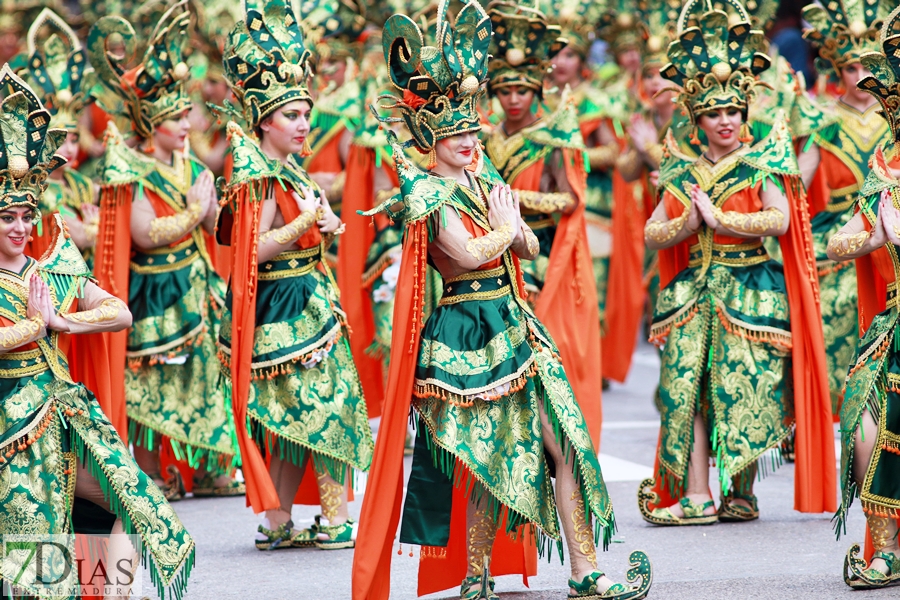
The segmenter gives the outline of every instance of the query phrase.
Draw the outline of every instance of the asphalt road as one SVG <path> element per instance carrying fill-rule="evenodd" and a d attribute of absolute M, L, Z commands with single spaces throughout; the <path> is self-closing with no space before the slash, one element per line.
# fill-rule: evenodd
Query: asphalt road
<path fill-rule="evenodd" d="M 648 552 L 654 567 L 654 585 L 649 598 L 697 600 L 804 599 L 815 600 L 900 598 L 900 587 L 876 591 L 851 591 L 842 581 L 843 556 L 851 544 L 863 540 L 864 520 L 857 504 L 849 521 L 847 536 L 835 542 L 829 514 L 811 515 L 793 512 L 793 467 L 788 464 L 756 485 L 762 518 L 750 523 L 681 528 L 658 528 L 642 522 L 636 506 L 636 486 L 652 467 L 659 419 L 651 399 L 658 376 L 658 362 L 653 348 L 640 346 L 629 381 L 604 393 L 604 426 L 600 457 L 614 506 L 619 531 L 608 552 L 599 554 L 600 567 L 616 580 L 624 580 L 628 554 L 636 548 Z M 258 519 L 241 499 L 186 499 L 174 505 L 197 544 L 197 561 L 185 600 L 266 599 L 349 600 L 353 550 L 323 551 L 312 549 L 259 552 L 252 543 Z M 499 577 L 496 590 L 504 600 L 563 600 L 567 594 L 568 568 L 557 561 L 540 563 L 539 572 L 526 589 L 519 577 Z M 394 555 L 391 598 L 415 599 L 418 556 L 410 558 L 405 550 L 403 556 Z M 294 511 L 294 521 L 301 527 L 310 522 L 317 508 L 297 506 Z M 458 588 L 425 597 L 458 599 Z M 350 511 L 359 514 L 359 498 Z"/>

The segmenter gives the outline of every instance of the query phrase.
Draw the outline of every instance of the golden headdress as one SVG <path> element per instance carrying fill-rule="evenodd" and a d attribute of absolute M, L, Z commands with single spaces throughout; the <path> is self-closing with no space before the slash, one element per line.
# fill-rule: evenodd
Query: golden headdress
<path fill-rule="evenodd" d="M 46 7 L 34 21 L 29 29 L 27 38 L 28 54 L 27 76 L 30 84 L 40 95 L 44 106 L 51 114 L 51 127 L 72 130 L 77 129 L 78 117 L 85 103 L 85 94 L 82 87 L 85 74 L 90 72 L 83 47 L 75 33 L 61 17 Z M 58 30 L 60 35 L 54 33 L 42 41 L 38 39 L 39 32 L 46 26 L 52 26 Z"/>
<path fill-rule="evenodd" d="M 663 68 L 661 75 L 680 87 L 677 101 L 688 111 L 692 125 L 696 125 L 698 116 L 706 112 L 729 107 L 739 108 L 745 115 L 757 84 L 757 75 L 769 67 L 771 59 L 763 52 L 767 44 L 762 30 L 752 30 L 747 13 L 736 3 L 741 18 L 729 20 L 727 14 L 719 10 L 709 10 L 709 0 L 690 0 L 683 8 L 678 21 L 678 39 L 670 44 L 667 52 L 670 63 Z"/>
<path fill-rule="evenodd" d="M 362 36 L 367 23 L 367 11 L 365 3 L 361 0 L 307 0 L 300 5 L 301 22 L 316 39 L 314 57 L 323 60 L 338 60 L 350 57 L 357 61 L 361 59 L 363 48 Z"/>
<path fill-rule="evenodd" d="M 677 38 L 677 24 L 681 7 L 681 0 L 639 0 L 636 13 L 641 22 L 646 24 L 648 36 L 644 45 L 644 52 L 642 64 L 643 68 L 662 68 L 668 61 L 666 51 L 670 43 Z"/>
<path fill-rule="evenodd" d="M 556 24 L 560 27 L 562 37 L 567 40 L 567 47 L 579 54 L 582 58 L 586 58 L 596 37 L 597 24 L 599 20 L 603 4 L 589 0 L 560 0 L 551 2 L 550 1 L 547 14 L 551 22 Z"/>
<path fill-rule="evenodd" d="M 885 0 L 829 0 L 823 4 L 810 4 L 803 9 L 803 18 L 812 26 L 804 31 L 804 36 L 818 46 L 820 58 L 817 62 L 817 68 L 824 73 L 833 68 L 838 73 L 843 66 L 860 61 L 863 55 L 873 52 L 879 52 L 879 32 L 885 19 L 896 3 Z"/>
<path fill-rule="evenodd" d="M 95 70 L 86 80 L 90 82 L 89 93 L 107 113 L 129 116 L 137 135 L 144 139 L 149 139 L 156 125 L 189 109 L 191 105 L 184 83 L 190 71 L 182 57 L 188 38 L 187 28 L 190 18 L 187 8 L 187 0 L 182 0 L 166 11 L 158 23 L 140 64 L 126 71 L 126 66 L 135 52 L 136 34 L 129 22 L 118 16 L 105 16 L 95 23 L 88 34 L 88 55 Z M 109 51 L 110 39 L 120 35 L 125 47 L 125 56 L 118 56 Z"/>
<path fill-rule="evenodd" d="M 629 49 L 643 50 L 644 44 L 649 35 L 647 24 L 637 15 L 638 3 L 633 0 L 608 0 L 600 17 L 597 35 L 601 39 L 606 42 L 611 53 L 616 56 Z"/>
<path fill-rule="evenodd" d="M 241 103 L 246 123 L 253 129 L 275 110 L 294 100 L 304 100 L 312 103 L 309 87 L 311 72 L 309 61 L 310 53 L 306 47 L 299 23 L 289 0 L 268 0 L 264 2 L 247 0 L 245 19 L 237 23 L 231 34 L 225 52 L 225 74 L 233 91 Z"/>
<path fill-rule="evenodd" d="M 66 138 L 67 131 L 50 127 L 51 116 L 32 89 L 20 78 L 13 73 L 8 64 L 4 64 L 0 72 L 0 90 L 12 90 L 0 104 L 0 210 L 23 205 L 37 211 L 38 201 L 45 188 L 48 175 L 67 161 L 55 153 Z"/>
<path fill-rule="evenodd" d="M 493 36 L 490 48 L 491 59 L 488 64 L 488 91 L 492 93 L 498 88 L 515 85 L 531 88 L 541 94 L 544 80 L 550 67 L 550 60 L 567 44 L 558 26 L 548 24 L 546 16 L 535 8 L 523 7 L 505 0 L 499 0 L 489 4 L 487 8 L 492 24 Z"/>
<path fill-rule="evenodd" d="M 439 139 L 481 129 L 481 122 L 477 108 L 487 74 L 488 52 L 491 36 L 491 22 L 486 12 L 475 0 L 471 0 L 464 5 L 452 25 L 447 14 L 449 0 L 440 0 L 437 11 L 435 46 L 425 45 L 422 29 L 409 17 L 400 13 L 391 16 L 385 24 L 383 31 L 383 50 L 392 84 L 402 94 L 401 98 L 381 96 L 396 101 L 385 107 L 399 110 L 413 137 L 413 142 L 422 152 L 430 152 Z"/>
<path fill-rule="evenodd" d="M 224 79 L 223 55 L 228 36 L 238 21 L 243 17 L 242 6 L 240 2 L 224 2 L 217 0 L 194 0 L 193 5 L 197 14 L 195 47 L 188 60 L 191 70 L 193 79 L 200 80 L 205 78 Z"/>
<path fill-rule="evenodd" d="M 873 95 L 881 105 L 882 109 L 880 113 L 887 121 L 890 127 L 895 145 L 900 146 L 900 7 L 897 7 L 886 19 L 880 33 L 881 43 L 884 52 L 869 52 L 861 56 L 861 61 L 864 66 L 871 71 L 872 75 L 865 78 L 857 84 L 859 88 Z"/>

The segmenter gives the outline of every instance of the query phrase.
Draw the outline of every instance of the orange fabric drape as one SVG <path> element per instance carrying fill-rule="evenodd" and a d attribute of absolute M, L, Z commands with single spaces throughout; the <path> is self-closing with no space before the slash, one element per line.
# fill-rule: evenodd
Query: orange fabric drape
<path fill-rule="evenodd" d="M 832 512 L 836 511 L 836 471 L 829 389 L 827 381 L 817 275 L 807 206 L 798 181 L 787 180 L 786 191 L 790 214 L 790 226 L 785 234 L 779 238 L 784 258 L 784 273 L 791 311 L 793 392 L 796 423 L 795 449 L 796 453 L 795 474 L 795 510 L 811 513 Z M 665 286 L 687 263 L 687 243 L 683 242 L 677 246 L 660 252 L 661 285 Z M 662 481 L 658 479 L 654 490 L 661 495 L 661 507 L 676 499 L 663 490 Z"/>
<path fill-rule="evenodd" d="M 586 183 L 582 152 L 564 149 L 562 153 L 568 182 L 578 202 L 574 212 L 562 217 L 557 227 L 543 288 L 535 306 L 535 313 L 550 333 L 558 348 L 566 374 L 586 421 L 594 447 L 599 452 L 602 417 L 602 398 L 601 351 L 599 312 L 590 251 L 588 246 L 584 214 Z M 521 177 L 534 170 L 534 166 L 510 184 L 516 189 L 531 189 L 519 184 Z"/>
<path fill-rule="evenodd" d="M 340 132 L 335 134 L 310 160 L 305 169 L 308 173 L 316 173 L 320 172 L 331 173 L 338 173 L 344 171 L 344 166 L 341 159 L 339 147 L 342 136 L 345 128 L 341 128 Z"/>

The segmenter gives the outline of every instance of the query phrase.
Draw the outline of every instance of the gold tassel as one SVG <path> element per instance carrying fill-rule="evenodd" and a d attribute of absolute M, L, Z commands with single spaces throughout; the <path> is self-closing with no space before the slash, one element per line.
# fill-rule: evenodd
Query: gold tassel
<path fill-rule="evenodd" d="M 301 157 L 307 157 L 311 156 L 313 152 L 311 147 L 309 143 L 308 135 L 304 140 L 302 148 L 300 154 Z"/>
<path fill-rule="evenodd" d="M 433 145 L 428 153 L 427 158 L 428 156 L 428 161 L 426 165 L 426 170 L 431 170 L 435 168 L 437 164 L 436 153 L 434 146 Z"/>
<path fill-rule="evenodd" d="M 754 139 L 751 133 L 749 125 L 747 122 L 743 122 L 740 129 L 740 135 L 739 140 L 743 143 L 753 143 Z"/>

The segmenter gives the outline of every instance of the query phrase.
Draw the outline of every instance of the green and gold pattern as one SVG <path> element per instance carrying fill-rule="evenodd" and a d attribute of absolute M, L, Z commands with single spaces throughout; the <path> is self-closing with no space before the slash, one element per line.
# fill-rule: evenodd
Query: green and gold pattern
<path fill-rule="evenodd" d="M 37 341 L 38 349 L 22 359 L 30 365 L 28 374 L 5 369 L 0 370 L 0 395 L 4 398 L 0 416 L 0 531 L 21 534 L 63 534 L 72 532 L 71 511 L 74 489 L 74 473 L 77 462 L 82 462 L 99 482 L 116 516 L 122 519 L 126 533 L 141 534 L 146 551 L 153 559 L 150 565 L 152 579 L 162 596 L 166 586 L 173 586 L 171 593 L 178 599 L 183 593 L 194 561 L 194 543 L 156 485 L 139 468 L 89 390 L 71 381 L 64 356 L 58 348 L 59 334 L 54 332 L 48 337 Z M 37 270 L 49 284 L 55 309 L 60 312 L 68 312 L 87 276 L 87 268 L 71 240 L 66 240 L 52 252 L 50 260 L 39 268 L 30 258 L 20 274 L 5 271 L 0 274 L 0 315 L 11 321 L 23 320 L 27 301 L 27 278 Z M 11 574 L 0 573 L 0 577 L 9 578 Z"/>

